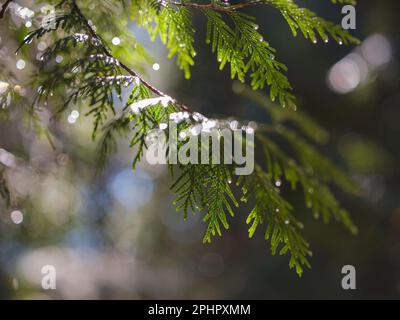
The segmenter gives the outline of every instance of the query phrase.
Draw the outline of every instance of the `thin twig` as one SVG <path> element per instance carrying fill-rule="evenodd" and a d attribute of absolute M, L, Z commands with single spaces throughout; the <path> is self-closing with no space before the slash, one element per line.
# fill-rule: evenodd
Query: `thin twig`
<path fill-rule="evenodd" d="M 226 6 L 215 4 L 217 3 L 202 4 L 191 2 L 173 2 L 175 1 L 168 2 L 171 4 L 178 6 L 191 8 L 203 10 L 211 10 L 223 12 L 227 13 L 236 11 L 236 10 L 251 6 L 257 5 L 265 3 L 265 0 L 253 0 L 255 1 L 244 2 L 232 5 L 228 5 Z"/>
<path fill-rule="evenodd" d="M 13 0 L 7 0 L 2 6 L 0 13 L 0 19 L 2 19 L 3 18 L 6 11 L 8 7 Z"/>
<path fill-rule="evenodd" d="M 130 68 L 125 64 L 120 61 L 115 57 L 112 54 L 108 48 L 104 44 L 104 42 L 94 29 L 90 24 L 88 20 L 81 10 L 79 6 L 77 5 L 76 0 L 73 0 L 72 3 L 74 9 L 84 22 L 91 36 L 100 43 L 102 51 L 109 57 L 115 59 L 124 70 L 132 76 L 138 78 L 150 91 L 159 96 L 172 98 L 142 78 L 137 72 Z M 181 110 L 192 113 L 192 111 L 185 105 L 177 102 L 176 99 L 173 99 L 174 102 Z"/>

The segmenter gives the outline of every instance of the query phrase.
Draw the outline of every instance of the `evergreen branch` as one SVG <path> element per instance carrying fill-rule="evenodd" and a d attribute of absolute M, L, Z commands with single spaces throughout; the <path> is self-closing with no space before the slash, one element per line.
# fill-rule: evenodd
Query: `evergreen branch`
<path fill-rule="evenodd" d="M 236 207 L 238 207 L 238 203 L 233 194 L 231 188 L 232 178 L 226 165 L 222 164 L 218 165 L 210 165 L 208 174 L 204 179 L 204 185 L 206 189 L 205 199 L 207 208 L 207 212 L 202 221 L 209 223 L 203 239 L 203 243 L 211 243 L 212 237 L 217 234 L 221 236 L 221 224 L 225 229 L 229 229 L 229 224 L 227 220 L 227 212 L 233 217 L 234 213 L 232 209 L 232 204 Z"/>
<path fill-rule="evenodd" d="M 303 111 L 299 112 L 290 108 L 284 109 L 280 109 L 260 92 L 256 92 L 242 84 L 236 82 L 233 87 L 235 93 L 253 101 L 260 107 L 269 114 L 273 123 L 278 124 L 282 124 L 289 123 L 295 125 L 306 137 L 319 144 L 325 144 L 329 139 L 329 133 L 314 120 Z"/>
<path fill-rule="evenodd" d="M 153 41 L 158 34 L 161 40 L 169 50 L 169 59 L 177 54 L 177 65 L 183 70 L 186 79 L 190 79 L 190 67 L 194 65 L 194 57 L 197 56 L 193 46 L 194 40 L 194 30 L 191 23 L 191 16 L 189 10 L 183 7 L 178 8 L 174 8 L 166 2 L 162 2 L 151 0 L 135 0 L 132 5 L 133 15 L 137 20 L 139 24 L 147 28 L 151 38 Z"/>
<path fill-rule="evenodd" d="M 228 61 L 231 66 L 231 78 L 237 78 L 244 83 L 246 74 L 250 73 L 252 89 L 263 89 L 266 85 L 270 86 L 270 96 L 272 100 L 278 99 L 281 105 L 295 108 L 294 96 L 290 92 L 291 86 L 288 80 L 282 71 L 286 71 L 286 67 L 275 59 L 275 51 L 263 38 L 257 31 L 257 27 L 252 18 L 246 15 L 238 13 L 234 13 L 228 14 L 234 23 L 234 29 L 231 29 L 222 18 L 220 14 L 209 10 L 204 12 L 208 20 L 206 42 L 211 44 L 213 53 L 215 51 L 222 70 Z"/>
<path fill-rule="evenodd" d="M 290 92 L 292 88 L 287 78 L 281 71 L 287 71 L 287 67 L 275 59 L 275 51 L 263 38 L 257 31 L 258 26 L 254 22 L 252 17 L 238 13 L 233 13 L 229 15 L 235 24 L 236 34 L 236 39 L 240 46 L 237 50 L 242 50 L 243 54 L 248 57 L 248 59 L 245 70 L 250 70 L 251 85 L 254 90 L 263 89 L 265 85 L 270 86 L 270 97 L 273 102 L 277 97 L 279 102 L 284 107 L 295 108 L 295 98 Z"/>
<path fill-rule="evenodd" d="M 83 13 L 75 0 L 69 0 L 72 7 L 71 13 L 56 18 L 56 29 L 60 27 L 68 31 L 80 24 L 88 33 L 92 41 L 104 55 L 116 62 L 117 64 L 131 76 L 136 78 L 153 93 L 159 96 L 165 97 L 169 97 L 169 96 L 148 82 L 134 70 L 130 68 L 124 63 L 120 61 L 113 55 L 104 41 L 97 33 L 89 22 L 89 21 Z M 39 28 L 28 35 L 24 40 L 22 45 L 30 43 L 34 37 L 39 38 L 45 34 L 51 32 L 52 30 L 48 28 Z M 175 104 L 181 109 L 188 112 L 191 112 L 187 106 L 173 99 Z M 17 48 L 18 53 L 21 47 Z M 67 0 L 62 2 L 62 3 L 67 2 Z M 87 38 L 83 40 L 89 40 Z"/>
<path fill-rule="evenodd" d="M 116 59 L 111 53 L 101 38 L 93 28 L 90 24 L 88 20 L 82 12 L 78 5 L 77 6 L 76 0 L 72 0 L 72 4 L 74 9 L 82 20 L 87 30 L 91 36 L 99 41 L 100 47 L 104 54 L 111 58 Z M 128 74 L 141 80 L 139 81 L 144 84 L 150 91 L 159 96 L 169 97 L 169 96 L 148 82 L 143 79 L 138 73 L 130 68 L 125 64 L 119 61 L 119 64 Z M 176 103 L 179 107 L 186 111 L 189 111 L 188 107 L 182 104 Z"/>
<path fill-rule="evenodd" d="M 209 10 L 218 11 L 224 13 L 231 13 L 236 11 L 237 10 L 252 6 L 263 4 L 265 2 L 262 0 L 255 0 L 253 1 L 243 2 L 236 4 L 233 5 L 224 3 L 219 4 L 218 2 L 213 2 L 206 4 L 201 4 L 193 2 L 184 2 L 168 1 L 168 2 L 177 6 L 181 6 L 191 8 L 202 10 Z"/>
<path fill-rule="evenodd" d="M 271 244 L 271 252 L 274 256 L 278 251 L 280 255 L 288 253 L 291 255 L 289 264 L 290 268 L 294 268 L 299 276 L 302 276 L 304 266 L 311 268 L 308 258 L 313 254 L 309 249 L 309 245 L 299 233 L 298 230 L 303 228 L 303 225 L 295 219 L 291 213 L 292 209 L 291 205 L 282 198 L 271 182 L 269 177 L 261 168 L 257 166 L 254 173 L 250 176 L 247 176 L 242 183 L 241 181 L 243 193 L 242 201 L 247 202 L 254 199 L 254 206 L 247 218 L 247 224 L 250 224 L 249 233 L 249 237 L 253 237 L 259 225 L 266 221 L 267 225 L 265 236 L 265 240 L 269 240 Z"/>
<path fill-rule="evenodd" d="M 4 170 L 3 165 L 0 164 L 0 198 L 2 198 L 3 199 L 6 206 L 9 207 L 11 202 L 11 193 L 9 189 L 5 173 L 5 168 Z"/>
<path fill-rule="evenodd" d="M 102 128 L 103 133 L 98 146 L 99 154 L 100 155 L 98 169 L 101 170 L 105 167 L 108 161 L 110 156 L 114 154 L 117 150 L 117 136 L 127 136 L 129 129 L 129 125 L 133 120 L 133 118 L 128 112 L 124 111 L 112 120 Z M 133 163 L 133 168 L 140 159 L 143 154 L 144 143 L 141 146 L 142 150 L 137 150 Z M 138 141 L 134 141 L 138 135 L 135 134 L 135 136 L 132 140 L 136 146 L 138 144 L 139 138 Z M 139 126 L 137 121 L 132 129 L 136 130 Z M 140 136 L 142 137 L 144 141 L 144 137 Z"/>
<path fill-rule="evenodd" d="M 13 0 L 6 0 L 6 1 L 2 6 L 0 13 L 0 19 L 2 19 L 3 18 L 6 11 L 9 5 L 10 5 Z"/>
<path fill-rule="evenodd" d="M 186 220 L 188 216 L 190 210 L 193 212 L 201 211 L 205 205 L 206 199 L 206 194 L 203 187 L 204 179 L 207 176 L 209 168 L 208 166 L 198 165 L 193 164 L 189 164 L 184 167 L 182 173 L 173 183 L 170 188 L 178 195 L 174 201 L 177 211 L 183 210 L 184 214 L 184 219 Z"/>
<path fill-rule="evenodd" d="M 153 138 L 149 134 L 153 129 L 159 128 L 160 124 L 167 122 L 171 114 L 179 109 L 170 101 L 160 101 L 160 99 L 145 99 L 147 92 L 141 93 L 139 89 L 135 88 L 128 103 L 128 104 L 133 114 L 133 120 L 136 120 L 133 127 L 134 135 L 129 146 L 137 148 L 135 156 L 132 165 L 135 169 L 142 157 L 147 146 L 148 141 L 146 140 Z M 146 105 L 142 104 L 146 102 Z"/>
<path fill-rule="evenodd" d="M 55 24 L 57 30 L 61 28 L 67 33 L 74 29 L 84 30 L 88 33 L 77 33 L 59 40 L 45 51 L 41 58 L 44 67 L 56 53 L 67 49 L 71 45 L 75 47 L 77 43 L 86 43 L 87 47 L 83 58 L 78 60 L 71 64 L 64 64 L 60 67 L 56 67 L 51 70 L 42 72 L 38 77 L 46 79 L 40 86 L 36 103 L 40 101 L 42 97 L 48 98 L 54 91 L 60 81 L 64 81 L 67 87 L 75 91 L 67 97 L 58 112 L 65 110 L 69 103 L 77 102 L 78 98 L 89 98 L 89 104 L 92 108 L 87 114 L 94 114 L 94 123 L 93 138 L 101 124 L 105 123 L 109 108 L 115 115 L 113 96 L 114 90 L 119 96 L 121 92 L 121 82 L 126 86 L 133 82 L 145 86 L 148 90 L 156 95 L 170 99 L 180 109 L 189 111 L 189 108 L 173 99 L 146 81 L 135 71 L 120 61 L 113 55 L 104 41 L 97 33 L 89 21 L 82 12 L 76 1 L 72 0 L 67 0 L 58 5 L 70 3 L 71 7 L 69 13 L 56 17 Z M 24 40 L 23 44 L 30 43 L 33 38 L 40 38 L 53 30 L 44 27 L 31 32 Z M 77 71 L 83 71 L 86 75 L 82 78 Z M 122 70 L 127 72 L 130 76 L 122 76 Z M 75 88 L 76 84 L 85 83 Z M 65 79 L 68 74 L 70 79 Z"/>
<path fill-rule="evenodd" d="M 337 4 L 337 3 L 344 4 L 356 5 L 357 4 L 357 0 L 331 0 L 332 3 Z"/>
<path fill-rule="evenodd" d="M 165 0 L 167 2 L 174 5 L 202 10 L 210 10 L 219 11 L 225 13 L 231 13 L 243 8 L 264 4 L 267 0 L 250 0 L 241 2 L 237 4 L 218 3 L 218 1 L 212 2 L 207 4 L 203 4 L 187 1 L 181 2 Z M 357 0 L 330 0 L 334 3 L 346 4 L 350 4 L 355 5 Z"/>

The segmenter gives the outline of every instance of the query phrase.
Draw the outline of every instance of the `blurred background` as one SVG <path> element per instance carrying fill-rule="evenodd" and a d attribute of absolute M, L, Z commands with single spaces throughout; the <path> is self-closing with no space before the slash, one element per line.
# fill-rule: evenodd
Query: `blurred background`
<path fill-rule="evenodd" d="M 313 249 L 312 266 L 300 279 L 288 266 L 288 257 L 272 257 L 261 231 L 250 241 L 245 224 L 246 210 L 238 210 L 229 231 L 209 245 L 202 245 L 204 226 L 201 215 L 192 216 L 186 221 L 175 210 L 169 190 L 170 180 L 165 167 L 141 165 L 137 171 L 130 170 L 133 153 L 127 140 L 122 140 L 108 167 L 96 176 L 96 145 L 91 139 L 92 122 L 74 110 L 57 124 L 54 149 L 46 138 L 39 138 L 16 118 L 9 120 L 0 117 L 0 166 L 12 188 L 11 209 L 0 202 L 0 299 L 207 299 L 315 299 L 400 298 L 400 99 L 399 38 L 398 0 L 372 1 L 363 0 L 357 7 L 357 29 L 353 33 L 363 41 L 359 47 L 340 46 L 332 42 L 313 44 L 301 37 L 293 38 L 287 25 L 276 11 L 268 7 L 245 10 L 257 17 L 262 35 L 278 50 L 277 57 L 289 67 L 288 75 L 295 89 L 300 108 L 319 121 L 330 132 L 330 141 L 323 151 L 346 167 L 365 190 L 365 197 L 355 198 L 339 193 L 339 199 L 350 212 L 361 232 L 356 238 L 334 223 L 326 225 L 314 220 L 304 206 L 301 192 L 285 194 L 296 208 L 296 214 L 306 225 L 303 233 Z M 132 25 L 132 31 L 155 58 L 155 64 L 148 67 L 147 77 L 165 91 L 206 115 L 229 116 L 258 121 L 266 116 L 255 104 L 234 94 L 228 71 L 219 72 L 216 60 L 204 42 L 205 30 L 204 19 L 195 13 L 197 60 L 190 82 L 175 67 L 175 61 L 166 59 L 167 52 L 159 42 L 151 43 L 146 32 Z M 29 29 L 29 12 L 0 20 L 0 64 L 10 66 L 21 80 L 30 76 L 29 63 L 13 54 L 18 44 L 10 40 L 9 33 L 25 25 L 25 34 Z M 342 17 L 340 8 L 327 1 L 304 1 L 298 2 L 310 7 L 324 17 L 340 23 Z M 55 265 L 57 272 L 57 289 L 46 291 L 41 288 L 41 270 L 44 265 Z M 357 290 L 345 291 L 341 288 L 342 266 L 354 265 L 357 271 Z M 18 1 L 30 7 L 34 1 Z"/>

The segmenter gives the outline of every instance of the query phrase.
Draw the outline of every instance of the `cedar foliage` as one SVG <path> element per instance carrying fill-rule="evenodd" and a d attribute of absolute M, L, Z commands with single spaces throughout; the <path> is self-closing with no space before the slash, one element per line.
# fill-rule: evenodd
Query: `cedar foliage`
<path fill-rule="evenodd" d="M 151 62 L 150 56 L 127 29 L 126 23 L 131 20 L 146 29 L 153 40 L 158 36 L 168 49 L 170 58 L 176 58 L 177 65 L 189 80 L 196 57 L 194 36 L 196 31 L 192 24 L 192 15 L 199 14 L 206 19 L 206 41 L 215 55 L 221 69 L 230 68 L 231 78 L 239 81 L 234 92 L 257 102 L 272 119 L 269 124 L 258 124 L 255 134 L 258 163 L 252 175 L 237 177 L 233 174 L 234 165 L 220 164 L 169 164 L 172 180 L 171 189 L 176 195 L 175 206 L 187 219 L 192 212 L 205 215 L 203 219 L 207 226 L 203 241 L 208 243 L 229 227 L 236 208 L 242 203 L 248 203 L 251 207 L 247 220 L 250 238 L 261 228 L 273 254 L 290 254 L 289 266 L 301 276 L 304 267 L 310 267 L 309 259 L 311 252 L 308 242 L 300 235 L 303 225 L 295 216 L 295 210 L 282 195 L 279 186 L 285 181 L 294 189 L 303 189 L 305 203 L 315 218 L 327 223 L 333 218 L 354 234 L 357 230 L 347 212 L 336 199 L 331 186 L 356 195 L 358 187 L 342 170 L 318 151 L 318 146 L 326 142 L 328 133 L 305 114 L 296 110 L 296 102 L 289 79 L 285 74 L 287 67 L 278 60 L 276 51 L 259 32 L 255 18 L 243 12 L 246 8 L 257 4 L 262 10 L 277 9 L 286 21 L 294 36 L 301 35 L 315 43 L 331 39 L 339 44 L 357 44 L 357 40 L 337 25 L 320 17 L 309 9 L 300 7 L 292 0 L 256 0 L 238 1 L 233 4 L 216 0 L 203 4 L 192 1 L 120 0 L 97 1 L 94 9 L 88 1 L 63 0 L 50 2 L 56 6 L 55 30 L 39 27 L 25 37 L 20 50 L 29 50 L 30 44 L 43 39 L 51 42 L 37 63 L 31 86 L 36 96 L 33 101 L 26 101 L 19 96 L 15 86 L 10 85 L 0 97 L 0 113 L 6 117 L 9 110 L 18 105 L 29 104 L 28 118 L 35 121 L 35 110 L 49 101 L 57 101 L 58 108 L 51 110 L 56 118 L 68 112 L 71 105 L 80 105 L 88 116 L 93 117 L 93 138 L 99 141 L 99 166 L 105 166 L 109 156 L 114 153 L 120 136 L 131 136 L 131 146 L 134 150 L 133 169 L 140 163 L 147 145 L 146 138 L 152 130 L 174 118 L 178 124 L 178 131 L 186 133 L 208 121 L 213 121 L 226 128 L 224 119 L 209 119 L 174 99 L 149 83 L 140 75 L 144 65 Z M 0 195 L 8 200 L 7 184 L 0 169 Z M 108 45 L 113 35 L 120 35 L 123 45 L 113 48 Z M 122 108 L 122 93 L 133 86 L 128 102 Z M 351 0 L 332 0 L 333 3 L 356 4 Z M 268 88 L 269 98 L 254 90 Z M 59 54 L 65 58 L 59 63 L 54 62 Z M 253 127 L 243 124 L 243 130 Z M 7 69 L 1 68 L 4 77 Z"/>

